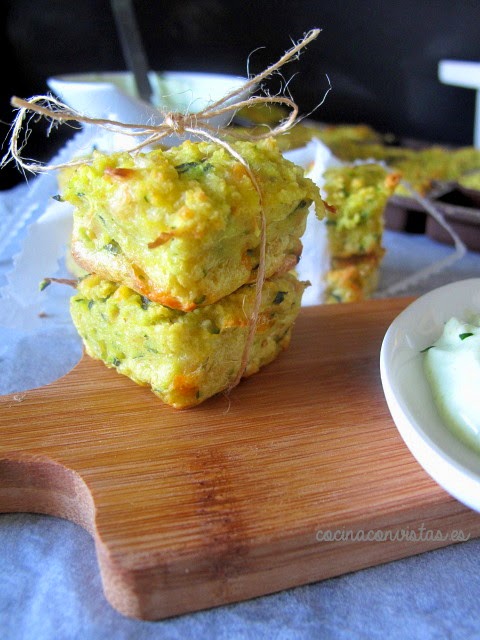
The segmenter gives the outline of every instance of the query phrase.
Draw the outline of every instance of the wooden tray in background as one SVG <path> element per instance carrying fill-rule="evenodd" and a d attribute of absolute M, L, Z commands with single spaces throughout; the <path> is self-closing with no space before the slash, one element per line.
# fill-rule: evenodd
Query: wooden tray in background
<path fill-rule="evenodd" d="M 356 304 L 303 308 L 296 325 L 291 347 L 273 363 L 232 391 L 229 398 L 219 395 L 196 408 L 179 412 L 164 405 L 148 390 L 85 356 L 77 367 L 60 380 L 41 389 L 0 397 L 0 510 L 39 512 L 65 517 L 87 528 L 94 538 L 106 597 L 122 614 L 145 619 L 157 619 L 262 595 L 411 555 L 449 544 L 450 531 L 460 529 L 471 537 L 480 535 L 480 515 L 464 507 L 436 484 L 413 459 L 394 426 L 383 396 L 379 372 L 379 350 L 387 326 L 411 300 L 397 299 Z M 388 541 L 360 539 L 369 535 L 390 536 Z M 404 530 L 418 537 L 399 535 L 396 541 L 391 534 Z M 428 534 L 440 530 L 442 541 Z"/>
<path fill-rule="evenodd" d="M 480 191 L 465 188 L 455 182 L 437 182 L 430 192 L 425 196 L 425 200 L 439 212 L 469 250 L 480 252 Z M 413 197 L 394 195 L 388 201 L 384 215 L 386 228 L 396 231 L 404 231 L 412 233 L 424 233 L 432 239 L 445 244 L 454 245 L 452 234 L 448 232 L 428 213 L 423 205 Z"/>

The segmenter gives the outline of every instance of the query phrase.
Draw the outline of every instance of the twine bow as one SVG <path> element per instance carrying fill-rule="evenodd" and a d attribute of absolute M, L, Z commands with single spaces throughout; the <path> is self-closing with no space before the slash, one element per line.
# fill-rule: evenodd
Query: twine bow
<path fill-rule="evenodd" d="M 28 112 L 50 119 L 52 124 L 56 122 L 66 123 L 71 122 L 95 125 L 108 131 L 143 139 L 130 148 L 126 152 L 135 153 L 146 147 L 156 144 L 173 133 L 182 136 L 189 134 L 208 140 L 224 147 L 228 153 L 243 165 L 258 195 L 261 215 L 259 267 L 257 272 L 255 298 L 246 341 L 238 373 L 229 390 L 238 384 L 246 369 L 256 330 L 261 303 L 262 288 L 265 279 L 266 223 L 262 191 L 255 175 L 248 163 L 225 138 L 254 141 L 284 133 L 291 129 L 297 121 L 298 107 L 291 98 L 282 95 L 272 96 L 268 95 L 252 96 L 236 102 L 238 95 L 250 92 L 254 87 L 260 86 L 263 81 L 300 54 L 301 50 L 318 37 L 321 29 L 312 29 L 277 61 L 262 72 L 249 79 L 241 86 L 194 114 L 171 112 L 160 113 L 163 117 L 161 124 L 139 123 L 124 123 L 119 121 L 82 115 L 52 96 L 38 95 L 26 100 L 13 96 L 10 103 L 19 110 L 12 124 L 12 131 L 7 152 L 0 163 L 0 167 L 14 160 L 20 169 L 34 173 L 49 171 L 86 164 L 86 159 L 53 165 L 44 164 L 23 160 L 21 153 L 28 138 L 28 126 L 23 140 L 19 143 Z M 281 104 L 291 109 L 289 115 L 276 126 L 262 133 L 250 134 L 240 133 L 232 129 L 221 132 L 208 123 L 212 118 L 229 113 L 233 116 L 240 109 L 260 104 Z M 331 88 L 330 85 L 322 100 L 316 108 L 322 104 Z"/>
<path fill-rule="evenodd" d="M 202 110 L 196 113 L 158 112 L 164 117 L 159 124 L 149 123 L 127 123 L 104 118 L 96 118 L 81 114 L 52 96 L 38 95 L 25 100 L 15 96 L 11 100 L 11 104 L 19 110 L 12 124 L 12 131 L 7 152 L 1 163 L 0 167 L 13 160 L 20 169 L 34 173 L 54 170 L 86 163 L 85 160 L 52 165 L 26 161 L 22 157 L 21 152 L 25 145 L 29 130 L 20 142 L 28 112 L 32 112 L 49 119 L 53 122 L 71 122 L 95 125 L 112 132 L 143 139 L 126 151 L 132 153 L 159 142 L 172 133 L 179 135 L 191 134 L 223 145 L 231 154 L 231 146 L 222 139 L 226 137 L 242 140 L 257 140 L 287 132 L 296 123 L 298 115 L 298 107 L 292 99 L 282 95 L 272 96 L 268 95 L 252 96 L 239 101 L 234 100 L 240 95 L 247 93 L 298 55 L 303 48 L 319 36 L 320 29 L 313 29 L 281 57 L 277 62 L 216 101 L 209 104 Z M 281 104 L 292 109 L 287 117 L 276 126 L 262 133 L 252 134 L 239 133 L 233 129 L 221 133 L 209 124 L 210 119 L 229 113 L 233 114 L 244 107 L 274 103 Z M 325 100 L 329 87 L 320 105 Z"/>

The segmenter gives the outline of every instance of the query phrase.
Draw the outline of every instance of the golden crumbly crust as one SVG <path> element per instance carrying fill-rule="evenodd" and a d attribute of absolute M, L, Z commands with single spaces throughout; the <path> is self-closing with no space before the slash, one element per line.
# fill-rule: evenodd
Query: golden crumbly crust
<path fill-rule="evenodd" d="M 381 253 L 347 258 L 333 259 L 330 271 L 326 274 L 326 286 L 325 303 L 338 303 L 357 302 L 366 299 L 372 295 L 378 285 L 379 275 L 379 268 L 383 254 L 383 250 Z"/>

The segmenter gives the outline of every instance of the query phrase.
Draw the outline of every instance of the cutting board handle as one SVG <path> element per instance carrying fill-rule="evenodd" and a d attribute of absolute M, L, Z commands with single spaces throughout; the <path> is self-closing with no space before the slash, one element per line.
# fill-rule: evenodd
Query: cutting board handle
<path fill-rule="evenodd" d="M 45 513 L 75 521 L 93 535 L 105 596 L 115 609 L 130 617 L 155 620 L 259 596 L 449 544 L 430 540 L 413 544 L 407 540 L 377 543 L 359 540 L 333 542 L 318 540 L 317 531 L 405 529 L 423 523 L 427 529 L 447 531 L 459 528 L 473 536 L 480 534 L 480 517 L 447 495 L 416 463 L 394 427 L 381 387 L 378 358 L 382 339 L 393 318 L 408 304 L 407 299 L 302 308 L 289 348 L 277 360 L 235 388 L 228 399 L 219 395 L 190 410 L 178 411 L 164 404 L 149 390 L 86 356 L 64 377 L 45 387 L 0 398 L 0 511 Z"/>
<path fill-rule="evenodd" d="M 4 513 L 20 512 L 45 514 L 67 519 L 81 526 L 94 536 L 95 526 L 95 508 L 91 493 L 85 482 L 78 473 L 45 456 L 34 454 L 12 452 L 0 459 L 0 511 Z"/>

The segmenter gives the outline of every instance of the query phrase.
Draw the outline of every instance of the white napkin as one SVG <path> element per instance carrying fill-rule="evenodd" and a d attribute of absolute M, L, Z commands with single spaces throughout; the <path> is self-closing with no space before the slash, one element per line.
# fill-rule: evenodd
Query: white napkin
<path fill-rule="evenodd" d="M 30 225 L 23 243 L 22 251 L 14 258 L 14 267 L 7 277 L 7 283 L 0 291 L 0 324 L 6 327 L 11 327 L 21 330 L 32 330 L 42 322 L 41 315 L 46 312 L 46 303 L 52 304 L 52 296 L 40 291 L 40 282 L 47 277 L 61 277 L 66 275 L 62 269 L 62 260 L 65 255 L 72 228 L 72 208 L 69 204 L 52 200 L 41 217 Z M 65 285 L 55 285 L 55 289 L 62 289 L 62 294 L 56 291 L 53 299 L 61 304 L 73 291 Z M 54 311 L 58 315 L 60 308 Z"/>
<path fill-rule="evenodd" d="M 300 261 L 297 267 L 297 273 L 301 281 L 309 281 L 311 286 L 307 287 L 302 298 L 302 306 L 308 306 L 320 304 L 324 301 L 325 283 L 324 276 L 330 268 L 330 255 L 325 220 L 318 220 L 312 204 L 308 215 L 306 229 L 302 239 L 303 249 Z M 341 162 L 331 153 L 330 149 L 318 139 L 314 138 L 304 148 L 285 153 L 286 158 L 303 167 L 308 175 L 319 187 L 323 198 L 324 173 L 329 167 L 340 166 Z"/>

